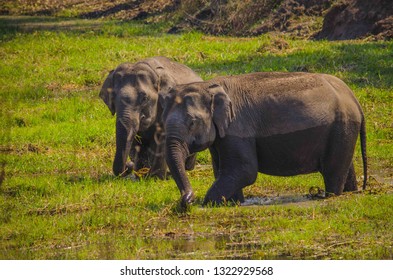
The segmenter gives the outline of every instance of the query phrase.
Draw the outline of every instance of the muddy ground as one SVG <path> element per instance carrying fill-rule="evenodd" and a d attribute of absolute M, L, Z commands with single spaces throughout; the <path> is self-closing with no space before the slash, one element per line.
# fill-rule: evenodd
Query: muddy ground
<path fill-rule="evenodd" d="M 172 23 L 167 32 L 174 33 L 191 30 L 198 30 L 215 35 L 222 34 L 234 36 L 251 36 L 271 32 L 281 32 L 289 34 L 294 37 L 335 40 L 366 38 L 370 39 L 387 40 L 393 38 L 393 5 L 391 0 L 278 0 L 157 0 L 119 0 L 115 1 L 97 0 L 36 0 L 5 0 L 0 2 L 0 15 L 35 15 L 58 16 L 85 18 L 108 18 L 124 20 L 140 20 L 146 22 L 158 22 L 163 21 Z"/>

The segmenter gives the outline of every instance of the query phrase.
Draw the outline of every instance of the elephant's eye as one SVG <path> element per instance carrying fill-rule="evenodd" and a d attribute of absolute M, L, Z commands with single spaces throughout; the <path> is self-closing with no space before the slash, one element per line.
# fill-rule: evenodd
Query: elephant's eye
<path fill-rule="evenodd" d="M 195 128 L 197 124 L 197 120 L 195 118 L 191 118 L 193 119 L 190 119 L 189 124 L 189 129 L 191 130 L 195 129 Z"/>
<path fill-rule="evenodd" d="M 147 95 L 145 94 L 147 93 L 142 93 L 140 96 L 140 104 L 144 104 L 148 102 L 149 99 Z"/>
<path fill-rule="evenodd" d="M 127 104 L 131 104 L 132 101 L 130 97 L 128 96 L 123 96 L 122 99 L 123 102 Z"/>

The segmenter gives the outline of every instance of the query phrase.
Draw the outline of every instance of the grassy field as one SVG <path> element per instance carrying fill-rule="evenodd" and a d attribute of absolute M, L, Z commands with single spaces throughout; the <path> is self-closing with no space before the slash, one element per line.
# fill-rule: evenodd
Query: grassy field
<path fill-rule="evenodd" d="M 174 35 L 164 34 L 162 25 L 33 17 L 0 17 L 1 164 L 2 168 L 0 192 L 0 259 L 393 259 L 393 253 L 393 126 L 392 122 L 393 74 L 393 42 L 344 41 L 338 42 L 293 40 L 281 35 L 267 35 L 251 38 L 212 37 L 197 33 Z M 189 173 L 198 200 L 186 214 L 177 211 L 179 193 L 173 180 L 164 181 L 146 180 L 135 182 L 114 177 L 111 170 L 115 147 L 115 119 L 97 95 L 107 72 L 125 61 L 134 61 L 155 55 L 163 55 L 190 66 L 205 79 L 224 74 L 237 74 L 258 71 L 307 71 L 333 74 L 344 80 L 354 91 L 363 107 L 367 118 L 369 169 L 368 190 L 322 200 L 306 199 L 310 187 L 323 186 L 320 174 L 284 178 L 260 175 L 254 185 L 245 189 L 245 194 L 252 205 L 212 208 L 201 208 L 201 202 L 213 179 L 208 152 L 199 153 L 197 168 Z M 362 174 L 361 150 L 356 147 L 355 166 L 360 182 Z M 271 205 L 260 205 L 267 201 L 273 201 Z"/>

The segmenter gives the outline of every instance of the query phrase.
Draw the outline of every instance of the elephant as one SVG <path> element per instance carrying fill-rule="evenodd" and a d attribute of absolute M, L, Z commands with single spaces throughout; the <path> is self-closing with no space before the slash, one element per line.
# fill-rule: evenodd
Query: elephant
<path fill-rule="evenodd" d="M 353 156 L 357 139 L 360 134 L 364 176 L 363 190 L 366 186 L 367 176 L 366 132 L 364 113 L 353 93 L 343 81 L 331 75 L 300 72 L 261 72 L 238 75 L 217 77 L 209 81 L 178 85 L 159 98 L 164 109 L 163 116 L 166 133 L 166 161 L 181 194 L 181 206 L 186 207 L 194 201 L 194 193 L 184 169 L 184 160 L 188 155 L 209 148 L 215 180 L 206 194 L 202 204 L 219 205 L 229 201 L 244 202 L 243 188 L 255 182 L 258 172 L 276 176 L 290 176 L 320 172 L 324 178 L 325 194 L 340 195 L 344 191 L 357 191 L 357 184 L 353 161 Z"/>
<path fill-rule="evenodd" d="M 113 172 L 116 176 L 129 174 L 134 170 L 139 170 L 145 167 L 149 169 L 148 176 L 157 177 L 164 180 L 167 175 L 167 167 L 164 154 L 165 133 L 163 128 L 161 115 L 162 109 L 158 101 L 159 97 L 159 92 L 168 90 L 178 84 L 203 81 L 196 73 L 187 66 L 174 62 L 165 57 L 153 57 L 134 63 L 122 63 L 115 69 L 109 72 L 100 91 L 99 96 L 111 111 L 112 115 L 116 115 L 116 152 L 113 163 Z M 196 155 L 190 155 L 185 162 L 187 169 L 193 169 Z M 129 155 L 133 161 L 126 162 Z"/>

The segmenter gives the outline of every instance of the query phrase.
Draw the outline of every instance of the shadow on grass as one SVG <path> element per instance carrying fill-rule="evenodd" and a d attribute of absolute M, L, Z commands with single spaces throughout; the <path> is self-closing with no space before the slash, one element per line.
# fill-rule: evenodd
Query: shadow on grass
<path fill-rule="evenodd" d="M 98 30 L 103 26 L 103 22 L 92 20 L 87 21 L 78 19 L 68 19 L 51 17 L 29 16 L 0 16 L 0 40 L 10 40 L 15 37 L 19 33 L 32 33 L 36 31 L 65 31 L 80 32 L 80 33 Z"/>
<path fill-rule="evenodd" d="M 162 29 L 166 27 L 161 24 L 151 24 L 147 25 L 138 21 L 126 22 L 110 20 L 110 21 L 95 19 L 67 18 L 43 16 L 0 16 L 0 41 L 12 40 L 18 33 L 33 33 L 37 31 L 43 31 L 64 32 L 78 34 L 92 33 L 94 35 L 109 35 L 119 37 L 146 36 L 162 36 Z"/>
<path fill-rule="evenodd" d="M 256 52 L 245 55 L 240 55 L 233 60 L 215 61 L 208 61 L 195 64 L 188 64 L 191 68 L 200 73 L 207 72 L 222 75 L 234 75 L 254 72 L 275 71 L 328 73 L 338 76 L 351 84 L 355 84 L 360 87 L 393 88 L 393 68 L 391 64 L 393 60 L 393 42 L 375 42 L 371 43 L 367 42 L 347 42 L 345 43 L 333 43 L 327 48 L 319 50 L 301 50 L 290 53 L 286 55 Z"/>

